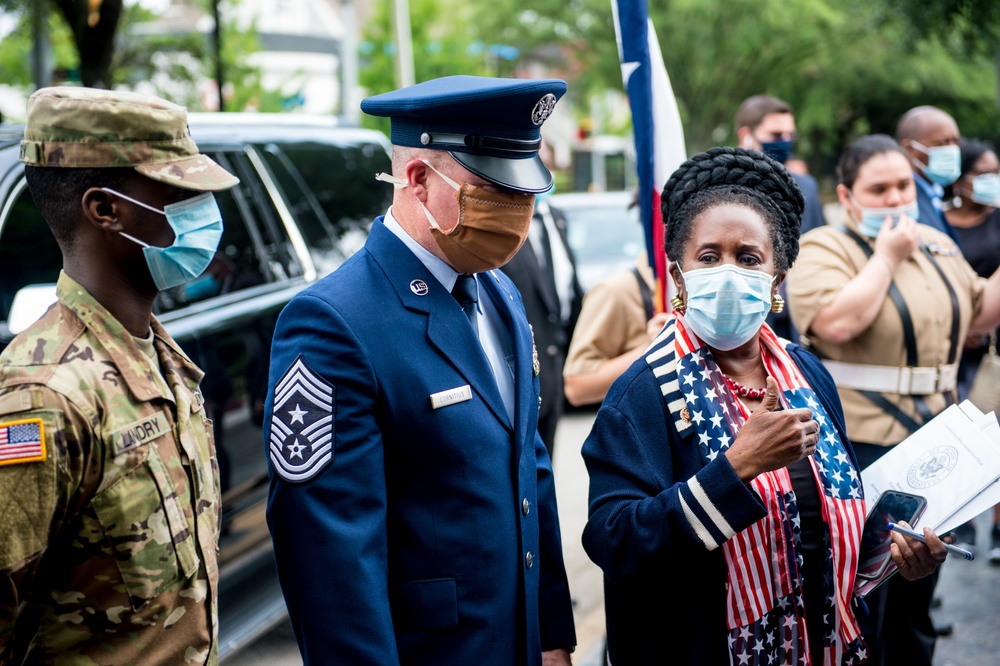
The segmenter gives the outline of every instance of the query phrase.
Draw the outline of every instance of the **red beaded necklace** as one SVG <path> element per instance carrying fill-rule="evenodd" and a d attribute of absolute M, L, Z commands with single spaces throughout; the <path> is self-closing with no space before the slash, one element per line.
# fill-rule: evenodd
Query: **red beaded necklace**
<path fill-rule="evenodd" d="M 748 388 L 731 379 L 727 376 L 723 375 L 729 389 L 741 397 L 746 397 L 753 400 L 758 399 L 762 399 L 766 394 L 766 388 Z"/>

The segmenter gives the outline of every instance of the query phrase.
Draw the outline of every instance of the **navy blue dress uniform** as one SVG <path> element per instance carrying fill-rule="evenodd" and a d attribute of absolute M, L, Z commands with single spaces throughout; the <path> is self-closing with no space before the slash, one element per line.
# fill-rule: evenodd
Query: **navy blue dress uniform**
<path fill-rule="evenodd" d="M 575 646 L 572 611 L 561 546 L 551 464 L 537 432 L 539 384 L 531 334 L 517 289 L 498 269 L 477 273 L 479 312 L 498 317 L 511 390 L 506 404 L 493 367 L 463 308 L 393 216 L 376 219 L 365 247 L 334 272 L 294 298 L 281 314 L 273 342 L 264 431 L 271 476 L 268 515 L 280 580 L 302 655 L 307 664 L 539 665 L 544 651 Z M 538 159 L 539 127 L 565 88 L 564 82 L 448 77 L 364 100 L 364 111 L 391 117 L 393 145 L 442 150 L 479 178 L 516 192 L 545 191 L 552 177 Z"/>

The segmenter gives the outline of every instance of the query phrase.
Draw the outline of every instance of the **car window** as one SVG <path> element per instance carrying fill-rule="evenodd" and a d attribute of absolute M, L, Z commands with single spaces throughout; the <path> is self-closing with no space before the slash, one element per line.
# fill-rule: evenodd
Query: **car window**
<path fill-rule="evenodd" d="M 39 211 L 27 187 L 21 180 L 22 189 L 17 195 L 7 218 L 0 230 L 0 287 L 0 321 L 7 321 L 12 301 L 17 291 L 23 287 L 34 284 L 55 283 L 62 265 L 62 256 L 48 225 Z"/>
<path fill-rule="evenodd" d="M 568 240 L 578 261 L 598 260 L 603 258 L 622 257 L 633 261 L 645 246 L 637 211 L 620 210 L 616 207 L 605 206 L 561 208 L 567 216 Z"/>
<path fill-rule="evenodd" d="M 224 231 L 216 254 L 209 266 L 199 278 L 178 287 L 163 291 L 157 296 L 156 313 L 161 314 L 217 295 L 231 293 L 262 284 L 277 282 L 302 275 L 302 268 L 292 249 L 290 241 L 274 206 L 250 161 L 243 152 L 209 152 L 212 158 L 240 178 L 240 184 L 233 188 L 214 193 L 223 218 Z"/>
<path fill-rule="evenodd" d="M 364 244 L 372 220 L 385 212 L 391 202 L 392 190 L 374 179 L 375 173 L 391 170 L 390 158 L 381 145 L 374 143 L 336 145 L 314 142 L 277 145 L 272 143 L 261 146 L 261 152 L 299 224 L 317 270 L 322 275 L 332 271 Z"/>

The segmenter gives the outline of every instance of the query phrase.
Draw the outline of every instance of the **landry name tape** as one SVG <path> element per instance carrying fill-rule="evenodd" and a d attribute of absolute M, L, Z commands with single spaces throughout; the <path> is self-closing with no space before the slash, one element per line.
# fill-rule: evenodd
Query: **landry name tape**
<path fill-rule="evenodd" d="M 457 403 L 471 400 L 472 394 L 470 385 L 465 385 L 430 395 L 431 404 L 433 409 L 437 409 Z"/>
<path fill-rule="evenodd" d="M 0 466 L 22 463 L 41 461 L 46 459 L 46 453 L 43 421 L 39 418 L 9 421 L 0 423 Z"/>

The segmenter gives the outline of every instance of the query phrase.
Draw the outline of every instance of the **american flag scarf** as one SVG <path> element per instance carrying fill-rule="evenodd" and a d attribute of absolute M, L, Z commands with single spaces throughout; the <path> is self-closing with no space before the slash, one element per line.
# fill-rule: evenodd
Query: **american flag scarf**
<path fill-rule="evenodd" d="M 800 517 L 787 468 L 759 475 L 750 484 L 768 510 L 767 516 L 722 544 L 728 571 L 727 598 L 727 624 L 731 664 L 797 666 L 811 663 L 801 583 Z M 824 626 L 823 666 L 858 664 L 868 656 L 851 608 L 860 537 L 865 515 L 861 481 L 836 430 L 818 398 L 777 336 L 764 324 L 760 336 L 762 355 L 767 373 L 777 381 L 783 408 L 809 408 L 820 427 L 820 440 L 810 462 L 820 490 L 822 516 L 825 526 L 826 571 L 824 577 L 824 609 L 809 609 L 810 614 L 821 613 Z M 723 375 L 706 347 L 684 323 L 683 316 L 677 312 L 648 350 L 646 358 L 658 378 L 663 395 L 681 436 L 695 434 L 689 441 L 698 446 L 706 465 L 729 446 L 749 414 L 727 387 Z"/>

